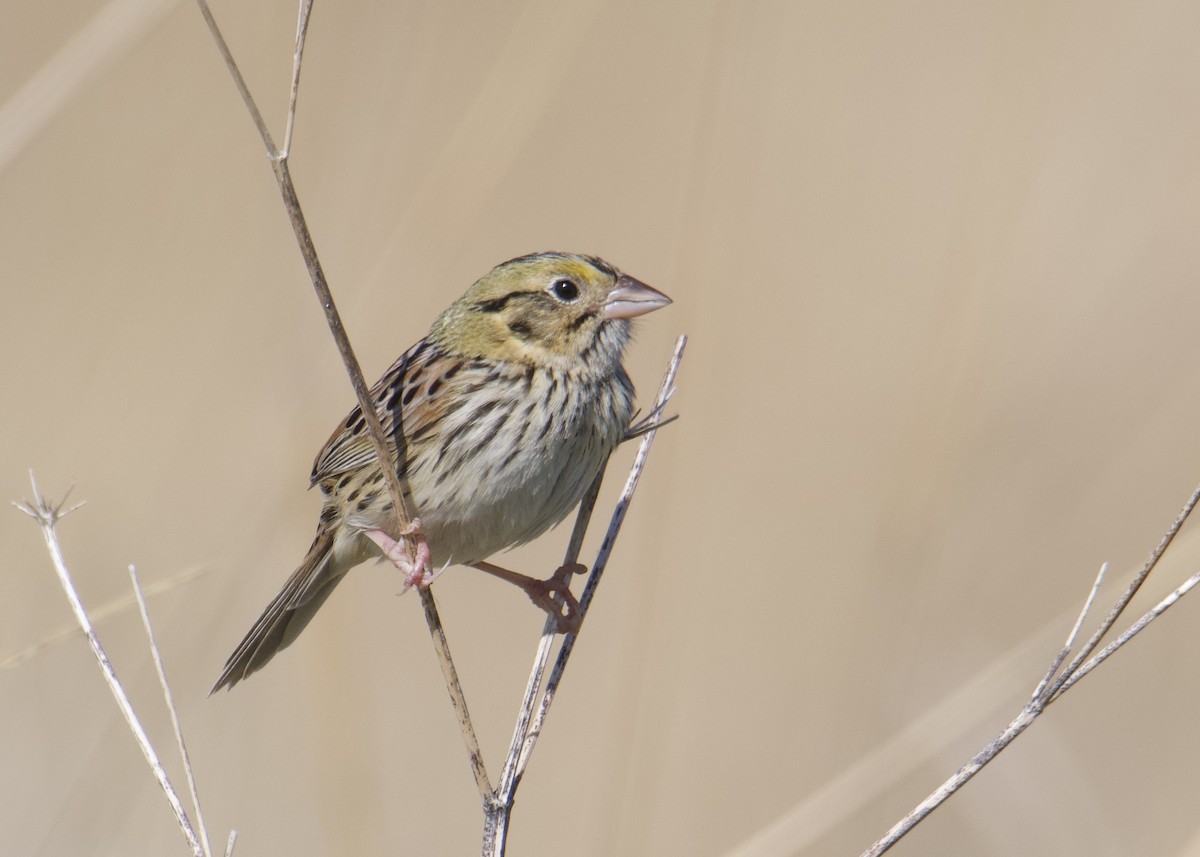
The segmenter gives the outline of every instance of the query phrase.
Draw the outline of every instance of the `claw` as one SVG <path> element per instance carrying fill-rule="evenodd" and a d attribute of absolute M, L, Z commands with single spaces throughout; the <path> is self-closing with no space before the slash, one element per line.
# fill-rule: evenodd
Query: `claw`
<path fill-rule="evenodd" d="M 580 605 L 569 587 L 572 574 L 585 572 L 587 568 L 577 563 L 572 566 L 561 566 L 547 581 L 533 579 L 520 584 L 533 603 L 555 620 L 557 632 L 561 634 L 576 633 L 579 629 L 581 621 Z"/>
<path fill-rule="evenodd" d="M 549 579 L 541 580 L 523 575 L 486 562 L 477 562 L 472 567 L 485 571 L 520 587 L 535 605 L 555 621 L 557 632 L 563 634 L 576 633 L 581 625 L 582 617 L 579 602 L 569 588 L 572 575 L 587 572 L 586 566 L 576 563 L 560 567 Z"/>
<path fill-rule="evenodd" d="M 394 540 L 383 531 L 378 529 L 365 530 L 364 534 L 376 544 L 382 553 L 404 576 L 405 580 L 402 592 L 414 586 L 420 589 L 427 589 L 438 576 L 432 569 L 431 553 L 426 540 L 420 530 L 421 524 L 419 518 L 414 518 L 408 527 L 403 531 L 402 536 L 413 539 L 415 543 L 415 560 L 410 557 L 408 548 L 404 541 Z"/>

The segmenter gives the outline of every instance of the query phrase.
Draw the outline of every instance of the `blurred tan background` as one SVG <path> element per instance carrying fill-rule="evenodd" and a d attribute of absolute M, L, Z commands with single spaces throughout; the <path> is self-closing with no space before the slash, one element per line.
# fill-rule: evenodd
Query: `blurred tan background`
<path fill-rule="evenodd" d="M 676 305 L 644 320 L 628 363 L 646 401 L 680 332 L 692 336 L 675 403 L 683 418 L 660 436 L 611 567 L 515 807 L 511 855 L 856 855 L 1009 721 L 1057 649 L 1101 561 L 1113 563 L 1112 599 L 1200 479 L 1200 6 L 1174 3 L 508 2 L 318 3 L 303 82 L 292 168 L 321 254 L 366 372 L 373 379 L 474 279 L 509 256 L 550 248 L 597 253 L 673 296 Z M 85 603 L 97 610 L 127 597 L 129 562 L 148 585 L 176 582 L 151 602 L 215 840 L 238 828 L 240 854 L 477 854 L 481 812 L 415 596 L 401 598 L 391 569 L 367 565 L 349 579 L 298 643 L 234 693 L 205 697 L 225 657 L 306 549 L 319 503 L 305 488 L 312 456 L 353 401 L 253 129 L 193 4 L 143 0 L 9 3 L 0 35 L 1 499 L 28 497 L 27 467 L 53 496 L 73 482 L 88 505 L 60 528 Z M 892 853 L 910 855 L 1199 855 L 1200 596 L 1191 596 L 1079 688 Z M 184 854 L 178 833 L 79 636 L 0 671 L 0 840 L 12 855 Z M 520 594 L 468 570 L 453 570 L 435 587 L 492 772 L 497 773 L 542 620 Z M 0 515 L 0 658 L 13 658 L 72 624 L 35 526 L 12 510 Z M 275 132 L 281 137 L 295 18 L 291 3 L 219 3 L 214 9 Z M 100 634 L 174 772 L 168 729 L 134 610 L 101 621 Z M 1133 613 L 1197 568 L 1200 542 L 1188 531 Z M 561 528 L 504 563 L 549 572 L 568 535 Z M 633 451 L 616 457 L 604 497 L 610 506 Z"/>

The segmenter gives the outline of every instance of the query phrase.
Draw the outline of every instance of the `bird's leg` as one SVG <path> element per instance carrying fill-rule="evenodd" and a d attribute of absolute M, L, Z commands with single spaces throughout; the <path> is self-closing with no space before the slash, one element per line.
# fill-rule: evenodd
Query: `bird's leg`
<path fill-rule="evenodd" d="M 571 575 L 586 572 L 586 566 L 576 563 L 560 567 L 549 579 L 542 580 L 508 570 L 491 563 L 480 561 L 470 565 L 475 568 L 486 572 L 520 587 L 537 606 L 556 620 L 558 633 L 564 634 L 577 632 L 581 623 L 580 606 L 569 587 Z"/>
<path fill-rule="evenodd" d="M 420 530 L 420 519 L 415 517 L 401 535 L 414 538 L 416 549 L 415 561 L 411 559 L 406 545 L 403 540 L 399 541 L 393 539 L 380 529 L 365 530 L 364 534 L 378 546 L 385 557 L 392 562 L 405 577 L 404 590 L 412 586 L 423 589 L 429 587 L 438 576 L 432 571 L 431 554 L 427 542 Z"/>

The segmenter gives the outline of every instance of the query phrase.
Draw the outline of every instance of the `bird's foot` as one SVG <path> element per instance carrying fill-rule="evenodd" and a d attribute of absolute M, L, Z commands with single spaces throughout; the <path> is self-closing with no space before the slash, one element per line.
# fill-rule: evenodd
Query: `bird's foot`
<path fill-rule="evenodd" d="M 427 589 L 439 575 L 432 570 L 431 553 L 427 542 L 420 529 L 421 525 L 419 518 L 414 518 L 410 524 L 402 533 L 402 540 L 396 541 L 380 529 L 365 530 L 364 534 L 378 546 L 382 553 L 404 576 L 403 592 L 414 586 L 420 589 Z M 411 538 L 415 546 L 415 558 L 410 556 L 409 547 L 405 542 Z"/>
<path fill-rule="evenodd" d="M 576 633 L 579 629 L 582 619 L 579 602 L 569 588 L 572 575 L 586 573 L 587 567 L 578 563 L 560 567 L 549 579 L 542 580 L 508 570 L 487 562 L 478 562 L 471 565 L 476 568 L 498 577 L 520 587 L 537 607 L 541 609 L 556 622 L 556 632 L 561 634 Z"/>

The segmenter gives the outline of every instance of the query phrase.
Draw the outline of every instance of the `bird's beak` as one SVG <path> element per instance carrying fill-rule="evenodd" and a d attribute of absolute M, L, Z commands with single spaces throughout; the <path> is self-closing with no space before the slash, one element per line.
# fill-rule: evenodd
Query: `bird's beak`
<path fill-rule="evenodd" d="M 609 293 L 602 309 L 602 315 L 607 319 L 629 319 L 640 316 L 672 303 L 671 299 L 661 292 L 622 273 L 619 277 L 615 286 Z"/>

